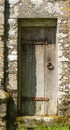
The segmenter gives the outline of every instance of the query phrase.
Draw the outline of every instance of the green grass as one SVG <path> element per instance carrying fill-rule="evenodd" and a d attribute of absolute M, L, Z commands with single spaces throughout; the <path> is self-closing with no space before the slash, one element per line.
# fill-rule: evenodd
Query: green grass
<path fill-rule="evenodd" d="M 39 127 L 34 130 L 70 130 L 69 126 L 51 126 L 53 127 L 47 126 L 48 127 L 41 126 L 43 127 Z"/>
<path fill-rule="evenodd" d="M 52 126 L 39 126 L 35 128 L 22 128 L 24 127 L 17 129 L 20 130 L 70 130 L 70 126 L 61 126 L 56 125 Z"/>

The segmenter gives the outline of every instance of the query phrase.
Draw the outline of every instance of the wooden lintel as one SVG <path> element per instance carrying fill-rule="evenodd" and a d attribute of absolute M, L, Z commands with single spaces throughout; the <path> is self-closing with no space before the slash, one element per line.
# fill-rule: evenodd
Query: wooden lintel
<path fill-rule="evenodd" d="M 56 27 L 57 25 L 57 19 L 55 18 L 22 18 L 24 19 L 20 18 L 18 19 L 19 27 L 33 27 L 31 26 L 36 27 L 50 27 L 48 26 L 52 27 Z"/>

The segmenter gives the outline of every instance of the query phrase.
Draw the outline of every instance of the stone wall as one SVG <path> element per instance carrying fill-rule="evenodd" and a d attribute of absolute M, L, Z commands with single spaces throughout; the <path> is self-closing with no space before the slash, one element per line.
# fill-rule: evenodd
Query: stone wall
<path fill-rule="evenodd" d="M 5 1 L 4 0 L 0 0 L 0 129 L 2 130 L 6 130 L 6 119 L 5 121 L 6 113 L 6 99 L 7 95 L 5 91 L 4 90 L 4 7 Z"/>
<path fill-rule="evenodd" d="M 0 89 L 0 129 L 2 130 L 6 130 L 6 123 L 7 121 L 6 122 L 7 110 L 7 100 L 9 96 L 8 93 L 7 94 L 4 90 Z"/>
<path fill-rule="evenodd" d="M 69 66 L 70 58 L 69 52 L 70 44 L 70 31 L 69 27 L 70 19 L 70 4 L 69 0 L 62 0 L 60 1 L 56 0 L 57 1 L 52 0 L 48 1 L 49 0 L 36 0 L 38 1 L 30 0 L 18 0 L 12 1 L 14 0 L 9 0 L 10 12 L 9 18 L 8 20 L 10 28 L 9 29 L 9 36 L 8 43 L 9 53 L 8 57 L 9 71 L 9 85 L 7 86 L 7 90 L 8 88 L 10 92 L 11 91 L 13 90 L 13 95 L 15 102 L 17 99 L 17 95 L 15 97 L 15 92 L 17 93 L 17 69 L 18 71 L 17 64 L 18 58 L 17 54 L 18 40 L 18 24 L 17 19 L 22 18 L 57 18 L 57 35 L 56 39 L 57 41 L 56 46 L 57 44 L 57 49 L 58 57 L 57 55 L 58 69 L 58 105 L 58 115 L 66 115 L 67 111 L 68 111 L 69 103 L 69 95 L 70 77 L 69 71 L 70 69 L 70 64 Z"/>
<path fill-rule="evenodd" d="M 3 72 L 4 68 L 4 54 L 3 56 L 4 50 L 4 1 L 2 0 L 0 2 L 0 88 L 3 84 L 4 78 L 3 80 L 4 70 Z"/>
<path fill-rule="evenodd" d="M 0 85 L 2 86 L 4 82 L 4 86 L 6 90 L 7 91 L 8 91 L 12 100 L 12 103 L 11 110 L 13 107 L 14 111 L 17 111 L 18 90 L 18 79 L 17 81 L 18 73 L 18 19 L 25 18 L 57 18 L 57 32 L 56 36 L 57 54 L 58 78 L 57 77 L 58 85 L 58 116 L 69 116 L 70 107 L 69 102 L 70 104 L 70 53 L 69 55 L 70 49 L 70 1 L 68 0 L 26 0 L 4 0 L 6 1 L 5 6 L 4 6 L 4 1 L 2 0 L 0 2 L 0 18 L 1 16 L 0 25 L 0 67 Z M 4 24 L 4 8 L 5 7 L 5 27 Z M 5 51 L 4 48 L 4 32 L 5 34 Z M 5 32 L 4 30 L 5 28 Z M 4 59 L 5 57 L 5 61 Z"/>

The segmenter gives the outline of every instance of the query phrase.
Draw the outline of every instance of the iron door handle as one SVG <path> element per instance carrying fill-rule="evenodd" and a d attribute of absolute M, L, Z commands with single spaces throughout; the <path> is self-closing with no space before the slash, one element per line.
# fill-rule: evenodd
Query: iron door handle
<path fill-rule="evenodd" d="M 47 68 L 50 70 L 54 70 L 54 65 L 50 62 L 52 61 L 48 61 Z"/>

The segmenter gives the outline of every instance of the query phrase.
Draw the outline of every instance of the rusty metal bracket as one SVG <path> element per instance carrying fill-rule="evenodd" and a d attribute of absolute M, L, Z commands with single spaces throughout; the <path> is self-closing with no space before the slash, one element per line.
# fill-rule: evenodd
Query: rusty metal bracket
<path fill-rule="evenodd" d="M 22 96 L 21 101 L 49 101 L 49 98 L 47 97 L 30 97 Z"/>

